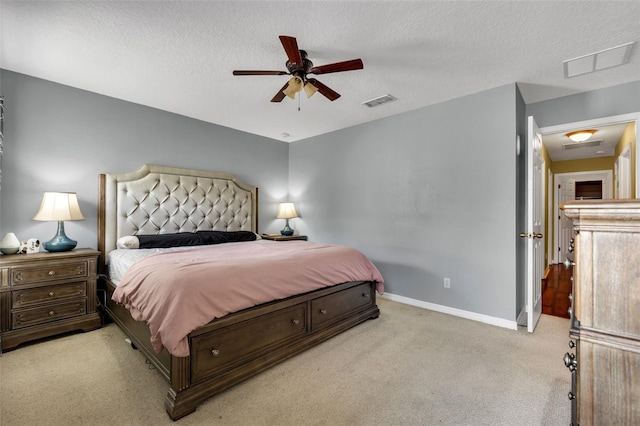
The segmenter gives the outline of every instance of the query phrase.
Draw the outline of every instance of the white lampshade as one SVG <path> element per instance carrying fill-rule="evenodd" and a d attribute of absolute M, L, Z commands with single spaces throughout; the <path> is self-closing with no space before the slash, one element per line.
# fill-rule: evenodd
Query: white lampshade
<path fill-rule="evenodd" d="M 74 192 L 45 192 L 42 201 L 41 205 L 33 220 L 44 221 L 58 221 L 79 220 L 83 220 L 84 218 L 79 206 L 76 193 Z"/>
<path fill-rule="evenodd" d="M 293 203 L 291 202 L 287 202 L 283 203 L 280 203 L 279 206 L 276 218 L 280 219 L 284 219 L 297 218 L 298 216 Z"/>

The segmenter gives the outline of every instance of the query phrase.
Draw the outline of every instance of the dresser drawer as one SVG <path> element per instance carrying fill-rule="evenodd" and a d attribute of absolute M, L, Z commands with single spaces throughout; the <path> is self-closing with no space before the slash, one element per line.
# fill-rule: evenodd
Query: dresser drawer
<path fill-rule="evenodd" d="M 371 283 L 365 283 L 352 287 L 339 292 L 315 299 L 311 301 L 311 331 L 313 332 L 338 320 L 345 315 L 359 308 L 371 305 L 373 303 L 372 298 L 372 294 L 373 288 Z"/>
<path fill-rule="evenodd" d="M 12 291 L 12 305 L 14 309 L 24 308 L 44 303 L 64 301 L 70 299 L 75 299 L 86 296 L 86 281 L 78 281 L 74 282 L 37 288 L 18 290 Z"/>
<path fill-rule="evenodd" d="M 51 304 L 35 308 L 16 310 L 12 312 L 12 321 L 14 329 L 41 324 L 82 315 L 86 314 L 86 299 L 57 304 Z"/>
<path fill-rule="evenodd" d="M 33 267 L 16 267 L 11 269 L 11 285 L 21 285 L 46 281 L 50 281 L 60 279 L 87 277 L 88 266 L 86 261 L 65 262 L 59 262 L 55 264 Z"/>
<path fill-rule="evenodd" d="M 292 306 L 292 307 L 283 311 L 279 311 L 246 321 L 239 324 L 217 330 L 192 338 L 191 342 L 192 352 L 192 381 L 197 381 L 222 371 L 242 364 L 265 353 L 281 343 L 300 335 L 306 334 L 306 304 Z"/>

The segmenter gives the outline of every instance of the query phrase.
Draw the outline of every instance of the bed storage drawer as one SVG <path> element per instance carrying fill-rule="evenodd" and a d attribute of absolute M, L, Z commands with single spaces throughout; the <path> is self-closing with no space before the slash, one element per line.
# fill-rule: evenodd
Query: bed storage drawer
<path fill-rule="evenodd" d="M 367 282 L 332 294 L 315 299 L 311 301 L 311 331 L 314 332 L 339 320 L 343 317 L 360 308 L 372 305 L 373 301 L 372 292 L 374 291 L 371 283 Z"/>
<path fill-rule="evenodd" d="M 194 382 L 242 364 L 267 352 L 281 344 L 298 336 L 306 334 L 306 304 L 302 303 L 284 310 L 261 316 L 230 326 L 196 336 L 191 339 L 192 355 L 192 376 Z"/>

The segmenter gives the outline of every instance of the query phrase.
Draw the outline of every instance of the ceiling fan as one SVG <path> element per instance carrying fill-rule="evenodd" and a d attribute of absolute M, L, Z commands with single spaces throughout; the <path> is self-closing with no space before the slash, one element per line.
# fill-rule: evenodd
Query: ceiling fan
<path fill-rule="evenodd" d="M 281 42 L 287 55 L 288 59 L 285 64 L 288 71 L 241 70 L 234 70 L 233 75 L 243 76 L 252 75 L 292 75 L 290 79 L 278 92 L 271 100 L 271 102 L 281 102 L 286 95 L 294 100 L 296 94 L 304 89 L 307 97 L 311 97 L 316 91 L 319 92 L 331 101 L 338 99 L 341 95 L 314 78 L 309 78 L 307 74 L 312 74 L 316 75 L 363 69 L 363 63 L 361 59 L 356 59 L 324 65 L 315 67 L 307 57 L 306 51 L 298 49 L 296 38 L 289 36 L 279 36 Z"/>

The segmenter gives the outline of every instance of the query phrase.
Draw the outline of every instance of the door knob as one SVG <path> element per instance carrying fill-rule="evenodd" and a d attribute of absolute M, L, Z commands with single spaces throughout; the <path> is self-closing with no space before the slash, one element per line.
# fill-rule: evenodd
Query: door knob
<path fill-rule="evenodd" d="M 522 232 L 518 235 L 522 238 L 530 238 L 534 239 L 538 238 L 539 239 L 543 238 L 543 234 L 539 233 L 526 233 Z"/>

